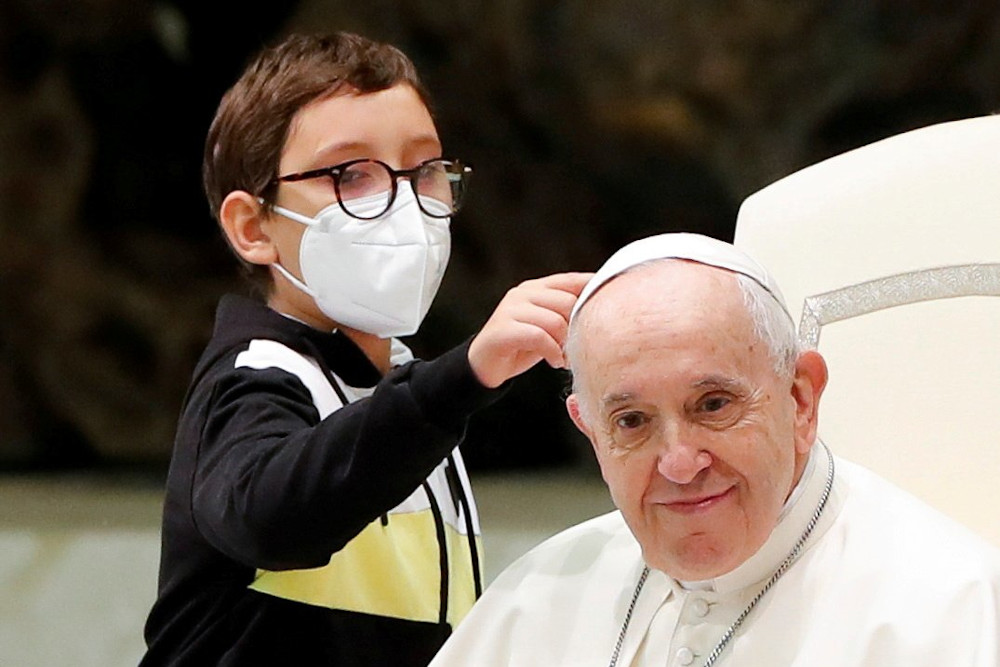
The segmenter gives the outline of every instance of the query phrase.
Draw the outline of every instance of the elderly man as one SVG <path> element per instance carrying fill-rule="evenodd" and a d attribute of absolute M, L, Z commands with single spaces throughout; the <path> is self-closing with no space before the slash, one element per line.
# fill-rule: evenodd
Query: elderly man
<path fill-rule="evenodd" d="M 729 244 L 695 234 L 667 234 L 636 241 L 617 252 L 591 280 L 574 306 L 566 352 L 575 383 L 567 404 L 571 418 L 591 442 L 618 511 L 575 526 L 541 544 L 501 574 L 435 659 L 431 666 L 676 665 L 883 667 L 1000 666 L 1000 552 L 971 532 L 864 469 L 836 457 L 816 438 L 818 406 L 828 375 L 819 352 L 798 349 L 792 323 L 777 286 L 763 268 Z"/>

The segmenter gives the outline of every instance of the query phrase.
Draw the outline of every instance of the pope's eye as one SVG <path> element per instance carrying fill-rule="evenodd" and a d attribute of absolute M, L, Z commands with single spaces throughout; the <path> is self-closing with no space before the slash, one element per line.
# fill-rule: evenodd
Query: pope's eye
<path fill-rule="evenodd" d="M 629 430 L 638 428 L 645 424 L 648 420 L 642 413 L 634 412 L 630 412 L 617 416 L 614 420 L 615 426 L 621 429 Z"/>
<path fill-rule="evenodd" d="M 722 396 L 711 396 L 702 401 L 700 405 L 701 411 L 706 412 L 716 412 L 726 407 L 730 402 L 729 398 Z"/>

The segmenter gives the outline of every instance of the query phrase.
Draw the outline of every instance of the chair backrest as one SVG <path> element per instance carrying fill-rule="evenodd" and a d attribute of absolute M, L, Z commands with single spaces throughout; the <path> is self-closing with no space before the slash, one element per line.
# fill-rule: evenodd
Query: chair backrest
<path fill-rule="evenodd" d="M 799 326 L 799 337 L 825 355 L 830 371 L 830 381 L 820 407 L 819 436 L 838 454 L 874 469 L 1000 546 L 1000 116 L 986 116 L 937 124 L 887 138 L 797 171 L 746 198 L 739 211 L 734 242 L 772 271 Z"/>

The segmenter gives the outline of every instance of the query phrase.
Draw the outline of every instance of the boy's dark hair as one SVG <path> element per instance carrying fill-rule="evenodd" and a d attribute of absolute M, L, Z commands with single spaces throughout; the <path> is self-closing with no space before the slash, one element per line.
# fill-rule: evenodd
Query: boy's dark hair
<path fill-rule="evenodd" d="M 313 101 L 347 91 L 365 94 L 381 91 L 400 83 L 410 84 L 430 109 L 429 98 L 410 59 L 397 48 L 351 33 L 339 32 L 327 35 L 293 34 L 276 45 L 262 51 L 253 59 L 233 86 L 223 96 L 207 136 L 202 169 L 203 186 L 213 215 L 218 221 L 222 202 L 230 192 L 241 190 L 259 196 L 267 207 L 272 206 L 276 188 L 273 184 L 292 120 L 298 111 Z M 241 259 L 252 283 L 266 293 L 272 284 L 268 267 L 248 264 Z"/>

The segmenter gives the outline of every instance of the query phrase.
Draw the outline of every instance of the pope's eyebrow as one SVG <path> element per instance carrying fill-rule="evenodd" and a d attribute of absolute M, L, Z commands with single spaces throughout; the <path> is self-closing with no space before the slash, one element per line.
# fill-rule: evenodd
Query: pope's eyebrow
<path fill-rule="evenodd" d="M 601 403 L 605 408 L 609 408 L 632 401 L 634 398 L 634 394 L 629 392 L 623 392 L 619 393 L 613 393 L 603 396 Z"/>
<path fill-rule="evenodd" d="M 746 389 L 745 383 L 735 378 L 727 376 L 712 374 L 699 379 L 692 383 L 692 388 L 704 390 L 719 390 L 728 391 L 732 393 L 740 393 Z"/>
<path fill-rule="evenodd" d="M 714 391 L 727 391 L 734 394 L 740 394 L 747 393 L 748 389 L 746 383 L 732 377 L 716 374 L 710 374 L 694 381 L 690 385 L 692 389 Z M 606 394 L 601 400 L 602 407 L 609 410 L 617 406 L 631 402 L 636 399 L 636 395 L 632 392 L 625 391 Z"/>

